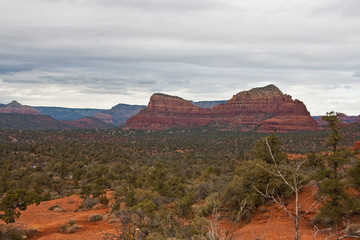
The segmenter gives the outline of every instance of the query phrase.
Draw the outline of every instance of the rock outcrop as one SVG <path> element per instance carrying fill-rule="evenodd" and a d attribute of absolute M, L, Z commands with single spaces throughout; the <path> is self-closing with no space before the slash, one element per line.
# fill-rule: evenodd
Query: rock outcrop
<path fill-rule="evenodd" d="M 12 102 L 4 106 L 0 107 L 0 113 L 15 114 L 20 114 L 35 115 L 39 115 L 40 113 L 34 108 L 30 106 L 24 105 L 21 104 L 16 101 L 12 101 Z"/>
<path fill-rule="evenodd" d="M 260 88 L 256 88 L 238 93 L 224 104 L 220 104 L 211 108 L 200 108 L 188 101 L 181 98 L 158 93 L 151 96 L 148 106 L 138 114 L 127 120 L 125 128 L 131 129 L 152 130 L 163 130 L 171 128 L 192 128 L 202 126 L 211 126 L 223 128 L 236 129 L 243 131 L 276 132 L 283 132 L 305 130 L 319 130 L 316 121 L 311 117 L 304 104 L 298 100 L 293 100 L 291 96 L 284 94 L 274 85 L 270 85 Z"/>

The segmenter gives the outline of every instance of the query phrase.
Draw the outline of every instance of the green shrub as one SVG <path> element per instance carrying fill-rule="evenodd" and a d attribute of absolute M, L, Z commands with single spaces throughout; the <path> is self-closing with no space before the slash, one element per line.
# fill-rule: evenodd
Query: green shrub
<path fill-rule="evenodd" d="M 87 210 L 92 208 L 97 204 L 99 203 L 99 200 L 95 198 L 87 198 L 83 200 L 79 208 L 79 209 L 83 210 Z"/>
<path fill-rule="evenodd" d="M 3 240 L 23 240 L 25 235 L 24 231 L 21 230 L 12 226 L 6 225 L 1 224 L 0 227 L 0 239 Z"/>
<path fill-rule="evenodd" d="M 100 214 L 93 214 L 89 216 L 88 221 L 93 222 L 97 221 L 101 221 L 103 220 L 103 216 Z"/>
<path fill-rule="evenodd" d="M 107 197 L 105 196 L 107 195 L 102 195 L 104 196 L 100 197 L 99 202 L 104 205 L 108 205 L 109 201 Z"/>
<path fill-rule="evenodd" d="M 62 224 L 60 227 L 60 232 L 65 232 L 67 228 L 67 225 L 66 224 Z"/>
<path fill-rule="evenodd" d="M 356 159 L 355 164 L 353 166 L 349 168 L 348 172 L 348 176 L 350 184 L 351 184 L 359 190 L 360 190 L 360 159 Z"/>
<path fill-rule="evenodd" d="M 120 204 L 119 200 L 116 199 L 115 203 L 111 205 L 111 213 L 115 212 L 116 211 L 120 210 L 121 205 Z"/>
<path fill-rule="evenodd" d="M 76 221 L 72 219 L 69 220 L 69 225 L 72 226 L 76 223 Z"/>
<path fill-rule="evenodd" d="M 145 212 L 146 214 L 150 214 L 154 212 L 156 210 L 156 206 L 153 202 L 148 199 L 146 199 L 144 200 L 135 206 L 134 208 L 139 208 Z"/>
<path fill-rule="evenodd" d="M 207 216 L 213 213 L 213 211 L 218 210 L 220 209 L 221 205 L 220 198 L 220 194 L 218 193 L 213 193 L 205 199 L 205 203 L 200 205 L 194 206 L 194 209 L 198 216 Z"/>
<path fill-rule="evenodd" d="M 76 232 L 78 228 L 76 227 L 78 226 L 73 225 L 71 226 L 69 226 L 66 230 L 67 233 L 71 234 Z"/>
<path fill-rule="evenodd" d="M 151 232 L 153 233 L 149 233 L 146 237 L 146 240 L 165 240 L 169 239 L 169 238 L 158 232 Z"/>
<path fill-rule="evenodd" d="M 48 192 L 46 193 L 45 194 L 41 196 L 41 201 L 47 201 L 51 200 L 51 194 Z"/>
<path fill-rule="evenodd" d="M 192 204 L 193 206 L 196 202 L 196 198 L 194 192 L 191 192 L 189 193 L 179 200 L 175 202 L 175 208 L 178 213 L 181 217 L 189 217 L 192 212 Z"/>

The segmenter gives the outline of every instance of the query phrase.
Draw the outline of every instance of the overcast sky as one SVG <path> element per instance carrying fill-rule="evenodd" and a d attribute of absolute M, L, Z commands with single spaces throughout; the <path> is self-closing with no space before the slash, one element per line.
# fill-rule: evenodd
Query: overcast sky
<path fill-rule="evenodd" d="M 12 99 L 28 105 L 43 106 L 109 108 L 119 103 L 147 104 L 152 93 L 161 92 L 191 100 L 227 100 L 240 91 L 269 84 L 275 84 L 284 92 L 304 102 L 313 116 L 333 110 L 352 115 L 360 115 L 360 0 L 253 0 L 249 1 L 233 0 L 33 0 L 0 0 L 0 103 L 9 103 Z"/>

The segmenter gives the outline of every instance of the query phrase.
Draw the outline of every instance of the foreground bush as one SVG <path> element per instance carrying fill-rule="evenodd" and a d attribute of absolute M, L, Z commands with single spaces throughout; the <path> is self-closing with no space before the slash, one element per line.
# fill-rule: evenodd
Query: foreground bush
<path fill-rule="evenodd" d="M 100 214 L 93 214 L 89 216 L 88 221 L 93 222 L 97 221 L 101 221 L 103 220 L 103 216 Z"/>

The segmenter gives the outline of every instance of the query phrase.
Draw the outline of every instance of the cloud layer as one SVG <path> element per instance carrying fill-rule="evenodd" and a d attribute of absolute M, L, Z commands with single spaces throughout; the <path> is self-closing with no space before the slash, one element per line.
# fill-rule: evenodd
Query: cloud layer
<path fill-rule="evenodd" d="M 86 107 L 109 108 L 119 102 L 145 104 L 153 92 L 163 92 L 194 100 L 228 99 L 239 91 L 274 83 L 285 93 L 304 101 L 311 113 L 317 115 L 332 110 L 358 115 L 360 103 L 360 27 L 360 2 L 356 0 L 319 0 L 269 1 L 261 0 L 247 1 L 225 0 L 186 0 L 180 1 L 164 0 L 34 0 L 2 0 L 0 6 L 0 103 L 7 103 L 14 99 L 29 105 L 51 105 L 73 107 Z"/>

